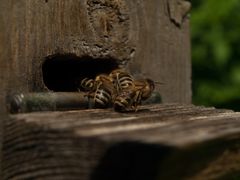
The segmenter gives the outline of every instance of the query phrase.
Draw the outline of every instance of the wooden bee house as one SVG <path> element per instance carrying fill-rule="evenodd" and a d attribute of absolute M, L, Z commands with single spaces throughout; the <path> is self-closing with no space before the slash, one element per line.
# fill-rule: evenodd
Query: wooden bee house
<path fill-rule="evenodd" d="M 0 0 L 0 111 L 4 114 L 0 117 L 2 125 L 2 168 L 1 179 L 5 180 L 10 179 L 45 179 L 118 180 L 137 179 L 141 180 L 174 179 L 213 179 L 239 175 L 239 122 L 240 114 L 227 110 L 198 107 L 191 105 L 191 75 L 189 17 L 190 3 L 184 0 L 69 0 Z M 55 112 L 38 112 L 12 115 L 7 112 L 6 105 L 6 97 L 14 93 L 45 92 L 73 92 L 77 91 L 76 81 L 86 76 L 93 77 L 100 73 L 107 73 L 118 67 L 123 67 L 129 70 L 135 77 L 146 77 L 165 84 L 156 88 L 162 96 L 163 104 L 142 106 L 138 112 L 123 114 L 115 112 L 111 109 L 104 110 L 96 109 Z"/>
<path fill-rule="evenodd" d="M 87 74 L 95 75 L 98 72 L 108 72 L 117 66 L 126 67 L 134 74 L 138 76 L 148 77 L 156 81 L 163 82 L 164 86 L 157 88 L 161 93 L 164 102 L 174 102 L 191 103 L 191 86 L 189 21 L 186 15 L 189 9 L 182 10 L 183 5 L 179 5 L 178 1 L 160 1 L 156 0 L 149 2 L 134 0 L 135 1 L 115 0 L 72 0 L 68 1 L 60 0 L 41 0 L 37 1 L 31 0 L 8 1 L 3 0 L 0 6 L 1 12 L 0 48 L 1 74 L 1 102 L 5 101 L 6 93 L 53 91 L 76 91 L 74 80 Z M 172 13 L 176 9 L 177 15 Z M 4 102 L 0 106 L 4 108 Z"/>

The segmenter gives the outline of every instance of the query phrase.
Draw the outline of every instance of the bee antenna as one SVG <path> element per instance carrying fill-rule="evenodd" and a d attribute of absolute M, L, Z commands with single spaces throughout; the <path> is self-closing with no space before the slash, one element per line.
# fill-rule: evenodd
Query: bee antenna
<path fill-rule="evenodd" d="M 154 82 L 155 84 L 160 85 L 164 85 L 166 83 L 155 81 Z"/>

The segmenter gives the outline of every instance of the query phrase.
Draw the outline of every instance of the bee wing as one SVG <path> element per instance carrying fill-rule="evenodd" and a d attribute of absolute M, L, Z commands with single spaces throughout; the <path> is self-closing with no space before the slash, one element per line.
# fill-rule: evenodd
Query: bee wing
<path fill-rule="evenodd" d="M 146 81 L 142 80 L 135 80 L 134 83 L 134 87 L 136 90 L 140 90 L 144 88 L 145 88 L 146 85 Z"/>

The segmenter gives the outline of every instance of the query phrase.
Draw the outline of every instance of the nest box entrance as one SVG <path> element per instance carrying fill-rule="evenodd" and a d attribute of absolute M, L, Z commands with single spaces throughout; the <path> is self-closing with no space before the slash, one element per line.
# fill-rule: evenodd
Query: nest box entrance
<path fill-rule="evenodd" d="M 63 91 L 68 92 L 73 91 L 77 91 L 79 87 L 79 83 L 82 79 L 87 77 L 89 78 L 93 78 L 97 75 L 103 73 L 109 74 L 112 70 L 118 67 L 117 61 L 112 58 L 94 58 L 87 56 L 79 57 L 75 55 L 71 54 L 67 54 L 63 55 L 56 55 L 47 57 L 42 66 L 42 71 L 44 84 L 49 90 L 56 91 Z"/>

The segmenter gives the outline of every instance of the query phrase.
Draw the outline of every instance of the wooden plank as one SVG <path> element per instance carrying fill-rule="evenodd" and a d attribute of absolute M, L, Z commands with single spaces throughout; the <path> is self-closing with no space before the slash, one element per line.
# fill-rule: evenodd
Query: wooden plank
<path fill-rule="evenodd" d="M 192 105 L 168 104 L 163 105 L 152 105 L 142 106 L 138 112 L 130 113 L 119 113 L 115 112 L 111 109 L 104 110 L 100 109 L 90 110 L 59 112 L 43 112 L 13 115 L 4 123 L 3 164 L 3 175 L 4 179 L 81 179 L 85 180 L 90 179 L 96 180 L 101 179 L 111 180 L 126 179 L 146 179 L 150 180 L 165 179 L 219 179 L 233 176 L 239 178 L 240 166 L 239 142 L 240 136 L 240 113 L 227 110 L 219 110 L 212 108 L 197 107 Z"/>

